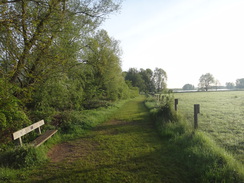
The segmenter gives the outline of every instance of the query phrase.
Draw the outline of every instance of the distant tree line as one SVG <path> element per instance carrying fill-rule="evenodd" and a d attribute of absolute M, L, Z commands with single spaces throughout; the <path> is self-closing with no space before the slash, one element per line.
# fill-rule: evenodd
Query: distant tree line
<path fill-rule="evenodd" d="M 138 87 L 140 92 L 151 93 L 161 92 L 162 90 L 166 89 L 167 85 L 166 84 L 167 79 L 167 75 L 165 71 L 163 69 L 159 68 L 155 68 L 154 72 L 150 69 L 145 69 L 147 70 L 141 69 L 139 70 L 135 68 L 131 68 L 126 72 L 124 72 L 125 78 L 128 84 L 134 87 Z"/>
<path fill-rule="evenodd" d="M 236 83 L 231 82 L 227 82 L 225 86 L 219 86 L 221 85 L 219 81 L 214 78 L 212 74 L 208 73 L 201 75 L 201 78 L 200 76 L 199 81 L 198 90 L 202 90 L 207 91 L 210 89 L 225 89 L 223 88 L 230 89 L 244 89 L 244 78 L 238 79 L 237 78 Z M 195 89 L 194 85 L 190 84 L 185 84 L 182 89 L 185 90 L 193 90 Z"/>

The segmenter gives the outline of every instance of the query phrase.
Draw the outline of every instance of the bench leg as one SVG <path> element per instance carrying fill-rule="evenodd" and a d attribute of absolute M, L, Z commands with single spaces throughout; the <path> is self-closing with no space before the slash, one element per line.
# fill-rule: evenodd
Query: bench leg
<path fill-rule="evenodd" d="M 22 145 L 22 140 L 20 136 L 19 138 L 19 143 L 21 147 Z"/>
<path fill-rule="evenodd" d="M 41 134 L 41 128 L 40 127 L 38 128 L 39 134 Z"/>

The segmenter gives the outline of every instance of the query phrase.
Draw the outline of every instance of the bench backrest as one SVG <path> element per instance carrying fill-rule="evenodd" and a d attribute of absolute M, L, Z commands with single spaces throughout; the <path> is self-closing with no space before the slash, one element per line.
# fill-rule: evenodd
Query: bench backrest
<path fill-rule="evenodd" d="M 13 140 L 15 140 L 32 131 L 38 128 L 40 128 L 40 126 L 44 125 L 44 120 L 40 120 L 42 121 L 39 121 L 33 124 L 18 131 L 14 132 L 12 136 L 13 138 Z"/>

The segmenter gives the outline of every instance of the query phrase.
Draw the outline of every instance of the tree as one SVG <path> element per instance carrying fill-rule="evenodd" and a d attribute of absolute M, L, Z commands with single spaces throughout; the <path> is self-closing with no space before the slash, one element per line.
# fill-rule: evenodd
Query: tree
<path fill-rule="evenodd" d="M 150 69 L 145 69 L 147 70 L 141 69 L 140 70 L 140 74 L 143 80 L 144 80 L 145 90 L 144 92 L 148 93 L 149 92 L 155 92 L 155 83 L 153 77 L 153 71 Z"/>
<path fill-rule="evenodd" d="M 119 46 L 119 42 L 109 37 L 105 30 L 98 30 L 93 37 L 88 38 L 85 53 L 83 56 L 83 60 L 86 60 L 86 65 L 88 65 L 92 71 L 93 75 L 93 87 L 96 91 L 96 96 L 101 98 L 103 96 L 104 99 L 116 100 L 119 97 L 118 94 L 121 90 L 120 88 L 125 84 L 120 65 L 120 57 L 121 51 Z M 99 91 L 99 96 L 98 94 Z"/>
<path fill-rule="evenodd" d="M 244 78 L 240 79 L 237 79 L 236 82 L 236 88 L 242 89 L 243 87 L 244 89 Z"/>
<path fill-rule="evenodd" d="M 213 84 L 215 80 L 214 79 L 213 75 L 209 73 L 205 73 L 207 74 L 204 74 L 200 77 L 199 82 L 200 82 L 199 84 L 199 88 L 201 88 L 205 90 L 205 91 L 209 91 L 208 90 L 211 84 Z"/>
<path fill-rule="evenodd" d="M 159 68 L 155 68 L 154 73 L 154 79 L 157 92 L 159 92 L 163 90 L 164 88 L 165 90 L 167 86 L 166 83 L 167 79 L 167 75 L 165 71 L 163 69 Z"/>
<path fill-rule="evenodd" d="M 0 122 L 3 121 L 2 127 L 10 126 L 5 122 L 12 123 L 10 130 L 18 127 L 22 124 L 27 122 L 26 118 L 31 118 L 35 112 L 43 113 L 42 109 L 53 111 L 74 110 L 78 110 L 82 109 L 82 101 L 84 101 L 85 86 L 88 82 L 92 86 L 96 86 L 94 80 L 94 73 L 89 65 L 84 63 L 82 59 L 86 51 L 87 39 L 93 36 L 99 26 L 107 17 L 111 13 L 118 10 L 121 2 L 114 0 L 31 0 L 2 0 L 0 3 L 0 97 L 1 101 Z M 112 61 L 110 66 L 117 74 L 121 71 L 118 65 L 112 68 L 113 63 L 117 63 L 116 57 L 111 52 L 112 47 L 109 47 L 103 56 Z M 128 88 L 124 81 L 122 76 L 113 81 L 113 77 L 108 77 L 111 81 L 121 83 L 121 87 Z M 121 95 L 120 87 L 114 91 L 110 91 L 110 95 Z M 108 46 L 108 43 L 103 50 Z"/>
<path fill-rule="evenodd" d="M 229 89 L 234 89 L 235 88 L 235 84 L 232 82 L 227 82 L 226 84 L 226 88 Z"/>
<path fill-rule="evenodd" d="M 132 81 L 131 82 L 132 86 L 134 87 L 138 87 L 140 92 L 145 92 L 146 88 L 145 81 L 143 79 L 141 73 L 140 75 L 140 71 L 139 71 L 135 68 L 130 68 L 126 74 L 125 79 L 126 80 Z"/>
<path fill-rule="evenodd" d="M 115 3 L 110 0 L 75 0 L 71 1 L 65 0 L 31 0 L 27 1 L 23 0 L 6 0 L 0 2 L 0 72 L 1 76 L 7 77 L 10 82 L 18 86 L 22 89 L 15 94 L 18 98 L 23 98 L 24 91 L 31 91 L 35 90 L 35 85 L 45 82 L 45 80 L 59 72 L 65 72 L 70 68 L 77 64 L 77 59 L 78 52 L 82 51 L 82 47 L 83 39 L 98 27 L 108 14 L 118 9 L 120 3 Z"/>
<path fill-rule="evenodd" d="M 190 84 L 186 84 L 183 86 L 183 90 L 194 90 L 195 89 L 194 85 Z"/>
<path fill-rule="evenodd" d="M 216 92 L 218 88 L 221 84 L 220 81 L 216 79 L 215 82 L 216 90 Z"/>
<path fill-rule="evenodd" d="M 146 92 L 144 93 L 153 92 L 159 92 L 166 88 L 166 84 L 167 76 L 166 72 L 162 69 L 158 68 L 155 69 L 154 72 L 150 69 L 145 69 L 147 70 L 142 69 L 141 68 L 139 72 L 136 68 L 130 68 L 128 72 L 125 73 L 125 79 L 131 82 L 131 83 L 133 87 L 138 87 L 141 93 L 142 92 Z"/>

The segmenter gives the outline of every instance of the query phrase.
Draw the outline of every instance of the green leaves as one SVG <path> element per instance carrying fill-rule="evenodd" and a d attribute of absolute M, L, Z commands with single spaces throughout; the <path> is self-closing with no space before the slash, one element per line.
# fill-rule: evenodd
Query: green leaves
<path fill-rule="evenodd" d="M 122 96 L 126 89 L 129 90 L 124 80 L 120 66 L 120 50 L 118 41 L 114 40 L 115 39 L 110 38 L 105 30 L 98 30 L 94 36 L 87 39 L 87 45 L 83 56 L 83 60 L 87 60 L 86 64 L 91 68 L 93 75 L 93 82 L 94 88 L 87 84 L 85 88 L 96 89 L 92 92 L 99 94 L 94 96 L 86 95 L 86 99 L 89 100 L 97 98 L 108 100 L 116 100 L 123 97 Z"/>
<path fill-rule="evenodd" d="M 84 109 L 86 105 L 95 101 L 97 107 L 118 99 L 124 99 L 137 94 L 136 90 L 131 91 L 125 82 L 122 73 L 120 65 L 120 57 L 121 51 L 119 47 L 119 42 L 109 37 L 105 30 L 98 30 L 99 25 L 111 13 L 118 10 L 121 1 L 103 0 L 74 0 L 70 1 L 64 0 L 47 0 L 43 1 L 29 0 L 27 1 L 11 1 L 0 3 L 0 104 L 0 131 L 14 128 L 23 127 L 25 123 L 29 122 L 28 117 L 35 121 L 44 118 L 50 119 L 57 113 L 65 111 L 79 111 Z"/>
<path fill-rule="evenodd" d="M 18 91 L 18 89 L 15 89 L 15 87 L 3 78 L 0 78 L 0 131 L 3 131 L 9 128 L 16 129 L 24 124 L 28 124 L 29 121 L 23 109 L 22 108 L 20 100 L 17 99 L 13 94 L 14 91 Z M 0 137 L 1 139 L 1 134 Z"/>
<path fill-rule="evenodd" d="M 125 79 L 129 81 L 131 81 L 132 86 L 137 87 L 139 88 L 140 92 L 147 92 L 145 93 L 152 92 L 160 92 L 166 89 L 167 74 L 163 69 L 159 68 L 155 68 L 154 72 L 150 69 L 145 69 L 147 70 L 142 69 L 141 68 L 139 72 L 136 68 L 130 68 L 128 72 L 126 72 Z"/>
<path fill-rule="evenodd" d="M 204 74 L 200 77 L 199 82 L 200 82 L 199 85 L 200 88 L 205 90 L 208 91 L 208 90 L 210 86 L 210 85 L 214 83 L 214 78 L 212 74 L 209 73 L 205 73 L 207 74 Z"/>

